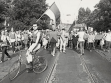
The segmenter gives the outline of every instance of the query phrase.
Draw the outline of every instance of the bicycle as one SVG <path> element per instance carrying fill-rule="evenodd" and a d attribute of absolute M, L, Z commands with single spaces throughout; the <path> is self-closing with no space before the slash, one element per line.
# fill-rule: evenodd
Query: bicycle
<path fill-rule="evenodd" d="M 33 52 L 31 53 L 33 56 L 33 61 L 32 59 L 33 66 L 32 71 L 33 69 L 33 72 L 37 73 L 41 73 L 45 71 L 47 67 L 47 59 L 46 61 L 45 57 L 41 56 L 36 56 L 36 53 L 38 52 Z M 14 62 L 10 68 L 8 73 L 10 81 L 11 80 L 12 81 L 13 80 L 19 75 L 22 63 L 22 57 L 21 52 L 20 50 L 19 59 L 18 57 L 17 61 Z"/>

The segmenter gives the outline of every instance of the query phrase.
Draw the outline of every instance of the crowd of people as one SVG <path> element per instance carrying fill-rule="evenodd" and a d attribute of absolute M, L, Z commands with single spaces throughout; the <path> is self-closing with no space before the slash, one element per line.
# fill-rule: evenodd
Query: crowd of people
<path fill-rule="evenodd" d="M 65 31 L 65 29 L 59 30 L 61 29 L 48 30 L 50 29 L 44 30 L 38 30 L 38 28 L 37 24 L 33 24 L 33 30 L 28 30 L 20 31 L 22 30 L 17 31 L 13 30 L 15 29 L 13 28 L 12 27 L 10 31 L 5 30 L 7 29 L 1 31 L 1 36 L 0 40 L 1 38 L 0 47 L 2 49 L 0 49 L 2 53 L 2 55 L 0 63 L 3 63 L 4 61 L 4 56 L 7 55 L 8 59 L 11 59 L 11 55 L 7 52 L 10 50 L 14 53 L 16 53 L 16 51 L 18 51 L 22 49 L 28 50 L 26 54 L 27 55 L 29 55 L 28 51 L 30 50 L 30 52 L 34 50 L 33 49 L 37 50 L 41 48 L 39 47 L 43 47 L 44 49 L 51 48 L 51 55 L 55 56 L 56 48 L 57 47 L 59 48 L 62 53 L 62 51 L 65 52 L 66 48 L 65 50 L 66 45 L 66 37 L 64 37 Z M 37 46 L 35 45 L 40 44 L 38 48 L 37 47 Z M 31 57 L 30 57 L 26 59 L 31 59 Z M 67 39 L 68 41 L 68 36 Z M 63 43 L 64 41 L 65 43 Z"/>
<path fill-rule="evenodd" d="M 90 52 L 94 49 L 100 49 L 104 51 L 110 52 L 111 42 L 111 31 L 109 30 L 103 32 L 99 32 L 93 31 L 83 30 L 83 28 L 79 28 L 81 29 L 78 31 L 71 31 L 71 33 L 69 35 L 69 42 L 68 47 L 75 49 L 80 50 L 80 54 L 83 55 L 84 55 L 84 49 L 86 49 L 90 51 Z"/>
<path fill-rule="evenodd" d="M 32 34 L 33 32 L 28 30 L 20 31 L 21 30 L 17 31 L 13 31 L 15 30 L 12 28 L 11 29 L 9 32 L 6 30 L 2 30 L 1 33 L 1 40 L 0 44 L 2 44 L 0 46 L 2 54 L 1 61 L 1 63 L 4 62 L 4 54 L 5 54 L 9 57 L 7 58 L 11 58 L 10 54 L 6 51 L 11 48 L 11 51 L 12 49 L 13 53 L 17 53 L 15 52 L 18 51 L 21 49 L 28 49 L 30 47 L 33 42 Z M 44 48 L 46 49 L 46 44 L 43 42 L 47 42 L 48 44 L 48 39 L 45 40 L 46 37 L 45 32 L 44 30 L 43 35 L 43 36 L 42 40 Z"/>
<path fill-rule="evenodd" d="M 27 54 L 27 60 L 29 64 L 32 60 L 32 58 L 30 52 L 35 51 L 43 47 L 44 49 L 51 48 L 51 55 L 55 56 L 56 50 L 56 48 L 58 48 L 60 52 L 66 53 L 66 47 L 79 50 L 81 55 L 84 55 L 84 49 L 88 49 L 90 52 L 94 49 L 100 49 L 104 51 L 110 52 L 111 40 L 111 31 L 109 30 L 104 32 L 100 32 L 84 30 L 84 28 L 82 27 L 78 29 L 80 30 L 73 30 L 70 32 L 66 31 L 65 28 L 59 28 L 51 30 L 47 29 L 48 30 L 38 30 L 38 28 L 37 24 L 33 24 L 33 30 L 28 30 L 20 31 L 22 30 L 16 31 L 14 31 L 13 27 L 9 32 L 6 30 L 2 30 L 1 33 L 1 45 L 2 54 L 1 61 L 0 63 L 4 62 L 4 54 L 6 54 L 9 59 L 11 58 L 10 54 L 7 52 L 7 48 L 11 48 L 14 54 L 17 50 L 19 50 L 23 49 L 27 50 L 26 56 Z"/>

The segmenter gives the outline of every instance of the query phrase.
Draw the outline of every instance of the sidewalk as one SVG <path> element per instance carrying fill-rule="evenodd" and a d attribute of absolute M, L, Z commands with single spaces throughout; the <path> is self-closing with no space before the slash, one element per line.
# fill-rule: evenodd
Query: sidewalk
<path fill-rule="evenodd" d="M 52 81 L 52 83 L 90 83 L 90 80 L 88 74 L 87 75 L 86 71 L 83 66 L 79 56 L 75 51 L 68 49 L 66 50 L 66 54 L 64 53 L 60 53 L 59 58 L 57 62 L 57 65 L 54 77 Z"/>
<path fill-rule="evenodd" d="M 97 54 L 98 53 L 104 58 L 110 62 L 111 62 L 111 50 L 110 48 L 110 52 L 106 52 L 98 49 L 96 49 Z"/>

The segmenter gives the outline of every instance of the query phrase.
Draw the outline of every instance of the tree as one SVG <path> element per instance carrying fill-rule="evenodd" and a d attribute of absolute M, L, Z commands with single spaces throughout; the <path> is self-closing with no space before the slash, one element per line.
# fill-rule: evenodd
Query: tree
<path fill-rule="evenodd" d="M 5 18 L 8 14 L 8 6 L 4 1 L 0 0 L 0 30 L 3 29 L 4 26 L 3 23 L 5 20 Z"/>
<path fill-rule="evenodd" d="M 79 24 L 84 22 L 85 13 L 85 9 L 81 7 L 79 10 L 77 23 L 79 23 Z"/>
<path fill-rule="evenodd" d="M 7 11 L 7 7 L 6 9 L 7 5 L 4 3 L 6 2 L 0 1 L 0 23 L 3 22 Z"/>
<path fill-rule="evenodd" d="M 105 31 L 109 29 L 111 29 L 111 22 L 110 24 L 111 20 L 111 5 L 110 0 L 99 0 L 101 1 L 97 4 L 95 6 L 96 9 L 94 10 L 92 14 L 93 18 L 93 24 L 94 28 L 98 31 Z M 95 15 L 94 13 L 95 11 Z"/>
<path fill-rule="evenodd" d="M 90 23 L 91 25 L 90 21 L 90 17 L 91 11 L 89 8 L 86 8 L 84 20 L 84 23 L 88 26 L 86 27 L 91 26 Z"/>
<path fill-rule="evenodd" d="M 84 23 L 88 26 L 89 26 L 90 20 L 89 22 L 89 17 L 91 13 L 91 10 L 88 8 L 87 7 L 85 11 L 85 9 L 81 7 L 79 10 L 78 18 L 77 23 L 81 24 Z"/>
<path fill-rule="evenodd" d="M 31 27 L 33 23 L 35 23 L 38 18 L 45 12 L 47 8 L 47 3 L 46 5 L 45 0 L 14 0 L 12 4 L 13 6 L 13 8 L 11 12 L 10 11 L 11 15 L 10 13 L 10 18 L 11 22 L 10 20 L 11 24 L 10 22 L 11 26 L 12 26 L 16 29 L 18 30 L 19 29 L 24 29 L 22 28 L 29 29 L 30 25 Z M 48 27 L 45 25 L 48 25 L 44 22 L 48 19 L 48 17 L 44 15 L 39 21 L 38 24 L 40 27 L 40 28 L 44 29 Z"/>
<path fill-rule="evenodd" d="M 111 29 L 111 22 L 110 24 L 111 20 L 111 0 L 100 0 L 100 2 L 99 3 L 95 5 L 95 10 L 91 12 L 90 9 L 87 8 L 86 11 L 84 8 L 80 8 L 79 11 L 78 19 L 78 23 L 84 23 L 88 26 L 90 26 L 94 28 L 94 30 L 101 31 L 105 31 L 109 29 Z"/>

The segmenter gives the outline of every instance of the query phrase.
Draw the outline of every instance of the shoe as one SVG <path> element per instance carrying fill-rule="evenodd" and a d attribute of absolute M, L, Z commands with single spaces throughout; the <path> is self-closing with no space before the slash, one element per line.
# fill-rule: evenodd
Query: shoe
<path fill-rule="evenodd" d="M 66 53 L 64 50 L 63 53 Z"/>
<path fill-rule="evenodd" d="M 3 63 L 3 61 L 0 61 L 0 63 Z"/>
<path fill-rule="evenodd" d="M 51 55 L 56 56 L 54 54 Z"/>
<path fill-rule="evenodd" d="M 51 54 L 52 56 L 56 56 L 52 53 Z"/>
<path fill-rule="evenodd" d="M 11 58 L 8 58 L 9 61 Z"/>
<path fill-rule="evenodd" d="M 29 69 L 27 67 L 26 72 L 29 73 Z"/>

